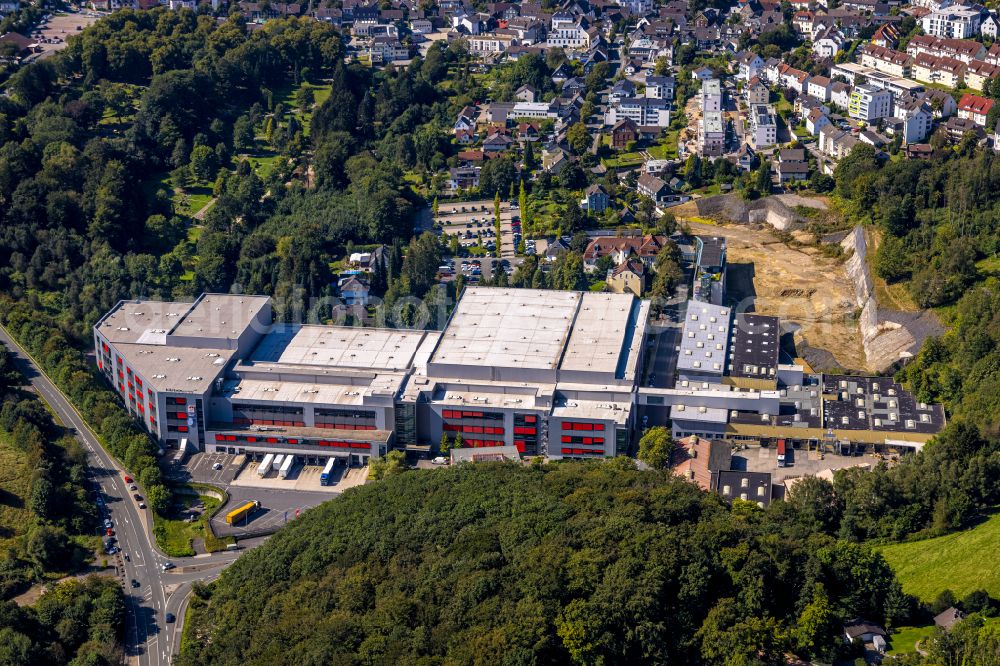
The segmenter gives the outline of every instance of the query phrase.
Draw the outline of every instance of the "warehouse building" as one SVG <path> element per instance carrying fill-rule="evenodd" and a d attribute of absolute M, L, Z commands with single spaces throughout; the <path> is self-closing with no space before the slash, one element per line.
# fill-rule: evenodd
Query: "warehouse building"
<path fill-rule="evenodd" d="M 131 414 L 165 445 L 261 454 L 268 452 L 297 454 L 305 458 L 342 457 L 358 465 L 396 445 L 425 446 L 461 434 L 466 447 L 515 446 L 523 454 L 556 457 L 601 457 L 626 452 L 636 426 L 633 406 L 649 304 L 630 295 L 471 287 L 466 289 L 443 332 L 273 323 L 267 297 L 207 294 L 192 303 L 122 301 L 93 328 L 101 371 L 118 390 Z"/>
<path fill-rule="evenodd" d="M 273 323 L 268 297 L 206 293 L 193 302 L 121 301 L 93 327 L 99 369 L 120 394 L 128 411 L 163 445 L 262 456 L 266 453 L 292 454 L 309 463 L 336 457 L 357 466 L 398 446 L 429 452 L 445 437 L 471 448 L 513 447 L 523 456 L 590 458 L 631 454 L 646 422 L 670 422 L 674 438 L 697 437 L 749 443 L 770 443 L 782 437 L 794 445 L 824 443 L 834 447 L 861 445 L 919 448 L 945 425 L 942 406 L 921 404 L 890 378 L 842 377 L 812 373 L 800 364 L 780 362 L 780 323 L 776 317 L 733 313 L 729 307 L 689 300 L 679 342 L 658 353 L 676 354 L 676 377 L 663 378 L 667 388 L 640 386 L 653 331 L 648 325 L 650 304 L 632 295 L 468 286 L 464 291 L 443 331 L 431 331 Z"/>

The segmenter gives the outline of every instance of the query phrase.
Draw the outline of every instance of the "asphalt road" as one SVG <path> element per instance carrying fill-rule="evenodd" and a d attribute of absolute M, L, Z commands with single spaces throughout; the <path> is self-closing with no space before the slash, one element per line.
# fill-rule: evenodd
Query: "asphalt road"
<path fill-rule="evenodd" d="M 169 559 L 156 547 L 151 531 L 151 517 L 148 511 L 139 509 L 124 479 L 124 473 L 101 446 L 97 437 L 57 387 L 46 377 L 22 348 L 0 326 L 0 341 L 6 345 L 19 369 L 67 428 L 72 428 L 87 450 L 90 464 L 89 478 L 94 490 L 100 489 L 106 503 L 105 517 L 109 517 L 114 524 L 115 536 L 122 551 L 115 556 L 125 590 L 127 606 L 125 652 L 131 664 L 162 666 L 169 665 L 179 646 L 183 612 L 192 581 L 212 579 L 240 555 L 240 551 L 172 559 L 175 569 L 165 572 L 162 567 Z M 175 622 L 167 623 L 165 619 L 169 612 L 177 618 Z M 131 580 L 137 580 L 139 587 L 132 587 Z M 136 492 L 145 495 L 140 487 Z"/>

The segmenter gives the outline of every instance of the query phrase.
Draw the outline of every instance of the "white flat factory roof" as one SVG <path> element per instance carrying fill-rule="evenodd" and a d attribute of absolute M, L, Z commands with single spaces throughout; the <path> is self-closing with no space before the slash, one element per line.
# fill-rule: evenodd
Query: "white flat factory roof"
<path fill-rule="evenodd" d="M 285 380 L 245 379 L 225 381 L 224 394 L 235 402 L 250 401 L 289 403 L 309 403 L 342 406 L 359 406 L 364 404 L 364 397 L 372 393 L 371 387 L 362 385 L 336 384 L 290 381 Z"/>
<path fill-rule="evenodd" d="M 145 387 L 152 387 L 157 391 L 193 393 L 204 393 L 214 380 L 223 370 L 235 352 L 233 350 L 178 347 L 144 344 L 118 343 L 116 348 L 126 360 L 127 365 L 140 375 L 145 382 Z"/>
<path fill-rule="evenodd" d="M 467 286 L 430 362 L 444 364 L 549 369 L 557 368 L 561 351 L 568 337 L 581 294 L 577 292 L 474 287 Z"/>
<path fill-rule="evenodd" d="M 374 371 L 405 371 L 411 365 L 425 335 L 424 331 L 416 331 L 338 326 L 306 325 L 289 325 L 276 328 L 264 337 L 249 357 L 250 362 L 366 369 Z"/>
<path fill-rule="evenodd" d="M 670 416 L 671 420 L 682 420 L 726 424 L 728 419 L 728 410 L 724 408 L 716 408 L 700 406 L 698 407 L 692 407 L 680 404 L 672 406 L 670 412 Z"/>
<path fill-rule="evenodd" d="M 624 354 L 630 356 L 642 342 L 635 329 L 645 325 L 637 299 L 630 295 L 480 287 L 468 287 L 465 291 L 431 359 L 432 363 L 520 368 L 617 373 Z"/>
<path fill-rule="evenodd" d="M 257 296 L 233 294 L 203 294 L 180 320 L 170 332 L 171 335 L 205 338 L 235 338 L 242 334 L 261 310 L 268 305 L 270 298 L 266 296 Z"/>
<path fill-rule="evenodd" d="M 573 398 L 557 403 L 552 410 L 552 416 L 557 418 L 572 419 L 576 418 L 583 419 L 610 421 L 620 424 L 626 423 L 630 412 L 630 407 L 629 403 L 608 401 L 582 400 Z"/>
<path fill-rule="evenodd" d="M 111 343 L 165 344 L 166 334 L 192 306 L 191 302 L 171 302 L 144 300 L 120 301 L 97 325 L 97 330 Z"/>
<path fill-rule="evenodd" d="M 630 348 L 634 345 L 641 345 L 641 337 L 634 334 L 638 324 L 633 311 L 637 299 L 628 294 L 594 293 L 584 295 L 576 315 L 560 368 L 567 370 L 613 372 L 617 370 L 626 340 L 631 335 Z"/>

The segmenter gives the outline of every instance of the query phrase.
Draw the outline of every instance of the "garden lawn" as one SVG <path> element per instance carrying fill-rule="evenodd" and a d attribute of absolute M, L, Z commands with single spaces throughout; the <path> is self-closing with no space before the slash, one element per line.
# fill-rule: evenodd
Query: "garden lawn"
<path fill-rule="evenodd" d="M 985 589 L 993 598 L 1000 597 L 1000 567 L 996 566 L 995 551 L 1000 539 L 1000 513 L 996 513 L 985 522 L 969 530 L 925 540 L 882 546 L 880 550 L 897 575 L 903 586 L 904 591 L 924 601 L 931 601 L 945 589 L 949 589 L 960 598 L 977 589 Z"/>
<path fill-rule="evenodd" d="M 889 638 L 889 647 L 886 653 L 888 656 L 892 656 L 915 653 L 915 645 L 918 640 L 923 640 L 933 635 L 934 631 L 934 625 L 919 627 L 902 627 L 895 629 Z"/>
<path fill-rule="evenodd" d="M 25 527 L 31 523 L 31 513 L 26 504 L 30 495 L 32 470 L 23 453 L 15 449 L 6 433 L 0 432 L 0 546 L 5 547 L 11 544 L 12 539 L 23 533 Z"/>

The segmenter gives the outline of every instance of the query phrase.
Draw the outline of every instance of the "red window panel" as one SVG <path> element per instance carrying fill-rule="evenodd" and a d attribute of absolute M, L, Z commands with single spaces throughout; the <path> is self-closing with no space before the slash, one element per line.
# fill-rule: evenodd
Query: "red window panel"
<path fill-rule="evenodd" d="M 598 423 L 594 424 L 593 425 L 593 430 L 598 431 L 603 431 L 605 428 L 604 424 Z"/>
<path fill-rule="evenodd" d="M 252 437 L 247 437 L 247 442 L 252 443 L 258 442 L 257 441 L 257 439 L 258 438 L 250 436 Z"/>
<path fill-rule="evenodd" d="M 143 381 L 137 375 L 135 378 L 137 385 L 141 387 L 143 385 Z"/>
<path fill-rule="evenodd" d="M 103 365 L 100 361 L 98 362 L 99 370 L 103 370 Z"/>
<path fill-rule="evenodd" d="M 175 403 L 179 405 L 186 405 L 186 398 L 175 398 Z"/>
<path fill-rule="evenodd" d="M 517 449 L 519 453 L 524 453 L 526 450 L 526 444 L 524 440 L 514 440 L 514 444 Z"/>
<path fill-rule="evenodd" d="M 538 418 L 534 415 L 526 415 L 524 418 L 525 423 L 536 423 L 537 419 Z"/>
<path fill-rule="evenodd" d="M 266 439 L 267 443 L 277 443 L 277 438 L 272 438 L 270 437 Z"/>
<path fill-rule="evenodd" d="M 593 443 L 593 442 L 592 438 L 588 437 L 584 437 L 582 442 L 583 444 L 587 444 L 589 445 Z"/>
<path fill-rule="evenodd" d="M 593 443 L 596 445 L 602 445 L 603 447 L 604 442 L 604 438 L 595 438 L 597 437 L 593 438 Z"/>
<path fill-rule="evenodd" d="M 561 442 L 564 443 L 571 443 L 572 441 L 572 437 L 570 436 L 563 435 L 561 438 Z"/>
<path fill-rule="evenodd" d="M 178 431 L 181 432 L 188 432 L 188 430 L 189 430 L 187 426 L 178 426 Z"/>
<path fill-rule="evenodd" d="M 572 454 L 573 450 L 572 448 L 565 448 L 565 447 L 561 449 L 561 453 L 564 454 Z"/>
<path fill-rule="evenodd" d="M 456 425 L 452 424 L 445 424 L 444 426 L 444 430 L 447 431 L 459 431 L 461 430 L 461 426 Z"/>
<path fill-rule="evenodd" d="M 588 451 L 581 449 L 573 449 L 573 453 L 577 455 L 582 454 L 588 453 Z"/>
<path fill-rule="evenodd" d="M 227 435 L 225 439 L 227 440 L 225 441 L 236 441 L 237 439 L 237 437 L 233 435 Z"/>
<path fill-rule="evenodd" d="M 299 440 L 295 439 L 289 439 L 288 442 L 290 444 L 297 444 Z"/>
<path fill-rule="evenodd" d="M 224 441 L 224 435 L 220 434 L 216 434 L 215 436 L 215 440 L 218 441 Z"/>

